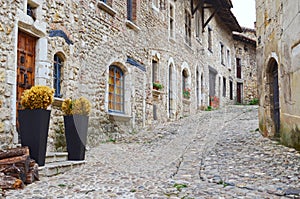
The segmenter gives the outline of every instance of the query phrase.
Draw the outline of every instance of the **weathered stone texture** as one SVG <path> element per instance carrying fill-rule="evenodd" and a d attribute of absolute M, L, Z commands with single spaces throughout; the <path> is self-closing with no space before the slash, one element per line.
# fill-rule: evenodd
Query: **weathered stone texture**
<path fill-rule="evenodd" d="M 222 106 L 236 103 L 236 95 L 235 42 L 232 38 L 232 32 L 217 15 L 209 22 L 209 27 L 212 31 L 212 49 L 208 51 L 208 26 L 202 32 L 201 27 L 198 39 L 195 33 L 195 15 L 191 20 L 191 46 L 185 42 L 185 11 L 190 12 L 190 1 L 172 1 L 175 11 L 175 38 L 169 38 L 169 1 L 161 1 L 160 9 L 154 9 L 150 0 L 138 0 L 136 19 L 132 24 L 127 22 L 127 1 L 117 0 L 112 1 L 111 9 L 116 12 L 115 16 L 99 7 L 99 1 L 94 0 L 90 1 L 52 0 L 46 1 L 40 0 L 36 11 L 37 21 L 33 20 L 23 12 L 24 8 L 23 2 L 19 1 L 14 4 L 9 4 L 14 8 L 10 21 L 8 16 L 2 15 L 4 24 L 1 20 L 0 33 L 7 43 L 4 55 L 8 54 L 16 49 L 15 42 L 18 28 L 37 36 L 37 43 L 36 84 L 45 84 L 53 87 L 53 71 L 54 55 L 58 53 L 63 59 L 62 77 L 61 88 L 62 98 L 77 98 L 81 96 L 87 97 L 92 103 L 92 110 L 89 121 L 88 145 L 95 146 L 101 142 L 126 136 L 126 133 L 136 131 L 148 125 L 153 125 L 155 115 L 157 122 L 163 122 L 178 119 L 183 116 L 195 113 L 201 107 L 209 106 L 209 90 L 213 90 L 215 96 L 219 98 Z M 124 95 L 125 110 L 123 115 L 113 115 L 108 110 L 108 70 L 110 65 L 115 65 L 121 68 L 125 74 Z M 62 114 L 59 107 L 52 106 L 52 115 L 48 150 L 53 150 L 56 126 L 62 122 Z M 0 90 L 0 98 L 15 98 L 14 93 L 15 85 L 4 86 L 7 73 L 0 70 L 0 83 L 7 90 Z M 158 68 L 157 77 L 164 87 L 160 92 L 152 91 L 152 59 L 157 61 Z M 184 99 L 182 91 L 183 78 L 182 71 L 186 71 L 187 76 L 185 82 L 191 90 L 191 99 Z M 209 88 L 209 67 L 217 71 L 216 79 L 214 88 Z M 8 66 L 15 73 L 16 63 L 12 62 L 5 66 L 8 58 L 4 56 L 0 61 L 1 68 L 6 71 Z M 220 55 L 221 57 L 220 42 L 225 46 L 225 53 L 229 50 L 230 60 L 225 54 L 225 64 L 221 64 Z M 56 36 L 50 36 L 51 31 L 62 30 L 66 37 Z M 223 85 L 221 80 L 224 76 L 227 80 L 226 89 L 226 95 L 222 95 Z M 233 82 L 232 100 L 229 96 L 229 79 Z M 206 9 L 205 18 L 209 18 L 213 11 Z M 139 67 L 127 61 L 128 57 L 138 63 Z M 26 19 L 14 19 L 18 9 L 18 17 L 25 15 Z M 7 22 L 13 31 L 7 34 Z M 3 104 L 12 110 L 15 104 Z M 10 128 L 15 131 L 12 116 Z M 17 55 L 11 55 L 15 61 Z M 5 5 L 0 10 L 6 10 Z M 4 99 L 3 102 L 13 102 Z M 16 23 L 19 27 L 12 27 Z M 249 54 L 254 52 L 249 50 Z M 17 20 L 21 20 L 18 24 Z"/>
<path fill-rule="evenodd" d="M 272 89 L 272 71 L 274 66 L 278 65 L 278 76 L 280 113 L 280 126 L 278 134 L 282 142 L 289 146 L 300 148 L 299 129 L 300 103 L 300 99 L 298 90 L 300 82 L 299 77 L 299 39 L 300 29 L 298 24 L 300 23 L 299 7 L 296 2 L 278 0 L 271 2 L 256 0 L 257 14 L 257 31 L 258 41 L 257 54 L 258 76 L 258 86 L 260 98 L 260 107 L 259 111 L 260 121 L 260 130 L 264 135 L 272 137 L 276 134 L 276 123 L 274 119 L 274 105 L 273 100 L 274 92 Z"/>

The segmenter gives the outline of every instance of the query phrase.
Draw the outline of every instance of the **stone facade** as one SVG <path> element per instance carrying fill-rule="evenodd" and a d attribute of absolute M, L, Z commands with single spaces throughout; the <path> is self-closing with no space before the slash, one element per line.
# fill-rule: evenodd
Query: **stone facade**
<path fill-rule="evenodd" d="M 52 115 L 48 142 L 49 146 L 48 150 L 54 150 L 55 132 L 63 122 L 62 113 L 59 106 L 64 98 L 76 98 L 80 96 L 86 96 L 92 103 L 92 111 L 90 115 L 88 141 L 88 146 L 94 146 L 109 139 L 117 139 L 142 128 L 151 126 L 158 122 L 164 122 L 177 119 L 195 112 L 212 104 L 211 99 L 219 99 L 219 106 L 236 103 L 236 87 L 237 83 L 235 62 L 237 41 L 233 39 L 232 31 L 240 29 L 237 21 L 230 11 L 230 5 L 223 9 L 231 16 L 231 25 L 225 22 L 221 12 L 215 15 L 202 32 L 200 13 L 198 10 L 192 17 L 190 1 L 172 1 L 162 0 L 157 3 L 151 0 L 134 0 L 131 19 L 127 17 L 127 1 L 117 0 L 104 2 L 100 1 L 94 1 L 29 0 L 27 1 L 1 2 L 0 32 L 2 41 L 1 49 L 0 88 L 1 111 L 0 116 L 0 148 L 6 148 L 17 142 L 16 122 L 16 94 L 17 36 L 19 31 L 29 33 L 37 38 L 35 64 L 35 84 L 47 85 L 53 87 L 54 63 L 54 56 L 58 55 L 62 59 L 61 78 L 61 90 L 62 98 L 57 98 L 52 106 Z M 110 111 L 109 77 L 110 65 L 122 71 L 124 79 L 123 90 L 124 108 L 121 113 Z M 162 90 L 153 90 L 152 85 L 154 80 L 160 82 L 163 86 Z M 205 9 L 204 18 L 208 19 L 212 14 L 213 10 Z M 26 11 L 29 5 L 33 10 L 34 17 L 28 16 Z M 183 89 L 190 90 L 190 98 L 184 98 Z"/>
<path fill-rule="evenodd" d="M 299 67 L 300 55 L 299 46 L 300 30 L 299 26 L 300 20 L 300 14 L 299 2 L 278 0 L 270 2 L 268 1 L 256 0 L 257 18 L 257 33 L 258 39 L 257 54 L 258 76 L 258 87 L 260 99 L 259 118 L 259 124 L 261 133 L 266 136 L 280 138 L 281 142 L 287 145 L 300 149 L 300 100 L 299 88 L 300 82 L 300 72 Z"/>
<path fill-rule="evenodd" d="M 238 78 L 237 82 L 237 86 L 241 86 L 241 101 L 237 103 L 247 104 L 250 102 L 258 99 L 257 90 L 257 78 L 256 55 L 256 34 L 255 36 L 256 31 L 254 29 L 244 28 L 242 33 L 234 33 L 233 37 L 235 41 L 236 59 L 236 67 L 241 66 L 240 73 L 240 77 L 236 68 L 237 72 L 236 76 Z"/>

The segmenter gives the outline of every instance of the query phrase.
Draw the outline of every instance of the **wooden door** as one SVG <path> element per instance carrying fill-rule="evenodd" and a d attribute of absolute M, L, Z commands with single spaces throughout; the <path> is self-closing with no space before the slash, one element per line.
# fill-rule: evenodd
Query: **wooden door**
<path fill-rule="evenodd" d="M 241 104 L 242 102 L 242 98 L 243 84 L 241 83 L 237 83 L 237 102 Z"/>
<path fill-rule="evenodd" d="M 18 37 L 17 61 L 17 95 L 16 104 L 17 110 L 21 108 L 20 100 L 21 100 L 22 93 L 23 93 L 25 89 L 29 89 L 30 88 L 34 85 L 35 67 L 35 52 L 36 38 L 32 37 L 32 36 L 22 32 L 19 32 Z M 18 124 L 17 122 L 17 126 L 18 128 Z"/>

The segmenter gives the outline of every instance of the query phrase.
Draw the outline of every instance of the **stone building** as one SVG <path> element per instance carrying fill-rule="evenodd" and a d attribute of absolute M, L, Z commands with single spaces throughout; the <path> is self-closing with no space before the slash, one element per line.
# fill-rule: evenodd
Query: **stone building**
<path fill-rule="evenodd" d="M 236 90 L 237 93 L 236 102 L 242 104 L 247 104 L 252 101 L 253 102 L 258 99 L 257 90 L 257 79 L 256 56 L 256 39 L 255 30 L 247 28 L 242 28 L 243 32 L 241 33 L 233 32 L 233 39 L 235 40 L 236 60 L 236 75 L 237 79 Z"/>
<path fill-rule="evenodd" d="M 259 117 L 259 127 L 262 134 L 272 138 L 280 138 L 281 142 L 287 145 L 300 149 L 300 94 L 299 90 L 300 80 L 300 72 L 299 68 L 300 54 L 300 29 L 299 25 L 300 21 L 300 12 L 299 2 L 278 0 L 271 1 L 256 0 L 257 18 L 256 24 L 258 41 L 257 52 L 258 78 L 258 89 L 260 98 Z"/>
<path fill-rule="evenodd" d="M 179 119 L 183 116 L 193 114 L 199 109 L 210 105 L 219 106 L 236 103 L 237 83 L 244 80 L 236 77 L 236 46 L 239 40 L 233 40 L 233 31 L 242 32 L 241 28 L 230 10 L 232 5 L 230 0 L 212 1 L 203 1 L 149 0 L 93 0 L 89 1 L 83 0 L 66 1 L 60 0 L 40 0 L 0 1 L 0 30 L 1 42 L 0 83 L 0 148 L 10 147 L 19 141 L 16 126 L 18 103 L 23 90 L 33 85 L 47 85 L 56 89 L 54 103 L 52 107 L 51 127 L 48 138 L 49 150 L 54 150 L 55 134 L 63 120 L 62 113 L 59 106 L 63 99 L 85 96 L 93 103 L 89 121 L 88 145 L 94 146 L 110 138 L 114 139 L 155 123 Z M 162 90 L 154 90 L 152 84 L 158 81 L 164 86 Z"/>

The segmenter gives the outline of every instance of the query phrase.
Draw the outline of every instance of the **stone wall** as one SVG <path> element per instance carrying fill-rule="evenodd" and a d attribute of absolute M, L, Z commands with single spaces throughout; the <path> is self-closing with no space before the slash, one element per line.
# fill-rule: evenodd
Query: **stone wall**
<path fill-rule="evenodd" d="M 0 48 L 0 107 L 0 148 L 8 148 L 12 147 L 13 141 L 13 129 L 14 123 L 12 122 L 14 119 L 12 112 L 15 110 L 11 108 L 15 106 L 12 101 L 13 91 L 14 93 L 13 86 L 15 80 L 15 76 L 14 71 L 15 71 L 14 64 L 15 62 L 14 57 L 14 49 L 13 45 L 16 41 L 14 33 L 15 25 L 13 22 L 16 17 L 16 11 L 15 7 L 17 7 L 18 3 L 5 0 L 0 2 L 0 39 L 1 43 Z"/>
<path fill-rule="evenodd" d="M 264 136 L 275 137 L 279 137 L 284 144 L 300 149 L 300 122 L 299 118 L 300 114 L 300 96 L 298 90 L 300 82 L 299 58 L 299 41 L 300 29 L 298 25 L 300 21 L 299 8 L 295 2 L 278 0 L 271 2 L 256 0 L 257 16 L 257 33 L 258 39 L 257 54 L 258 76 L 258 87 L 260 99 L 259 119 L 260 130 Z M 279 103 L 280 107 L 279 112 L 274 107 L 274 87 L 272 86 L 275 79 L 274 72 L 278 73 L 278 81 Z M 279 118 L 280 122 L 275 122 L 275 112 L 279 113 Z"/>
<path fill-rule="evenodd" d="M 207 27 L 196 36 L 196 17 L 191 18 L 191 46 L 185 40 L 185 11 L 190 12 L 190 1 L 161 1 L 159 8 L 154 7 L 151 0 L 137 0 L 136 20 L 132 23 L 127 20 L 127 8 L 126 1 L 120 0 L 114 0 L 110 6 L 100 1 L 90 1 L 32 0 L 28 2 L 36 6 L 35 10 L 37 19 L 33 20 L 23 12 L 25 8 L 24 3 L 10 4 L 17 11 L 16 18 L 8 19 L 9 15 L 2 15 L 3 22 L 9 21 L 9 26 L 14 29 L 13 33 L 8 33 L 5 24 L 1 24 L 0 32 L 7 43 L 5 50 L 16 61 L 16 40 L 19 29 L 37 37 L 36 83 L 53 87 L 53 74 L 54 54 L 58 55 L 63 59 L 62 76 L 62 99 L 56 99 L 52 109 L 48 151 L 55 150 L 54 145 L 56 138 L 55 132 L 63 121 L 63 117 L 59 105 L 64 98 L 77 98 L 83 95 L 92 102 L 92 110 L 89 120 L 88 146 L 94 146 L 104 141 L 125 137 L 129 133 L 154 124 L 158 122 L 165 122 L 196 113 L 202 107 L 208 107 L 209 101 L 209 69 L 216 71 L 216 78 L 214 92 L 216 97 L 220 99 L 220 106 L 235 103 L 236 93 L 235 59 L 236 55 L 235 48 L 236 43 L 232 38 L 232 32 L 217 15 L 210 21 Z M 7 61 L 1 61 L 0 85 L 5 83 L 5 91 L 0 90 L 0 99 L 3 103 L 1 110 L 7 108 L 6 115 L 0 115 L 0 123 L 8 122 L 8 128 L 3 135 L 4 139 L 13 139 L 7 136 L 13 134 L 16 138 L 15 121 L 15 105 L 8 99 L 15 99 L 15 81 L 11 86 L 3 81 L 9 74 L 7 70 L 10 66 L 14 78 L 16 65 L 13 60 L 8 66 L 4 66 Z M 125 79 L 124 99 L 125 107 L 124 114 L 109 113 L 108 108 L 108 72 L 111 65 L 117 66 L 123 70 Z M 157 79 L 163 84 L 163 89 L 159 91 L 152 90 L 152 59 L 157 61 Z M 170 14 L 170 3 L 175 9 L 174 37 L 170 36 L 169 18 Z M 191 91 L 190 99 L 183 99 L 182 80 Z M 208 50 L 208 28 L 212 35 L 212 48 Z M 221 43 L 225 49 L 224 64 L 221 63 Z M 222 77 L 226 77 L 226 95 L 222 95 L 223 86 Z M 232 100 L 229 96 L 229 80 L 233 82 Z M 209 18 L 213 11 L 206 9 L 205 18 Z M 0 12 L 6 12 L 5 6 L 1 7 Z M 228 59 L 227 49 L 230 55 Z"/>
<path fill-rule="evenodd" d="M 235 33 L 234 37 L 235 41 L 236 58 L 240 59 L 242 76 L 241 77 L 238 81 L 240 84 L 241 82 L 243 86 L 242 91 L 242 103 L 244 104 L 248 104 L 251 100 L 255 100 L 258 99 L 257 88 L 257 77 L 256 54 L 256 42 L 255 29 L 243 28 L 243 32 L 241 33 Z M 237 63 L 235 63 L 235 67 L 237 67 Z"/>

